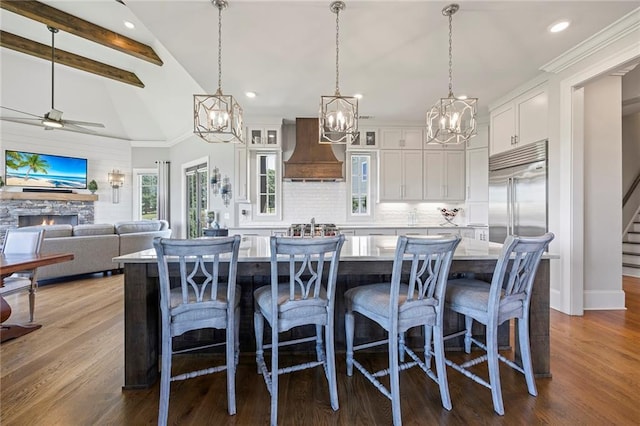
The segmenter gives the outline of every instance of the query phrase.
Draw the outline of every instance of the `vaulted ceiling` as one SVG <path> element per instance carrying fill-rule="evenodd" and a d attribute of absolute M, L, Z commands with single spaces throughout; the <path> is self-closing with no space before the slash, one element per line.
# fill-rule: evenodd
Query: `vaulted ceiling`
<path fill-rule="evenodd" d="M 88 0 L 84 1 L 43 1 L 49 6 L 152 47 L 164 64 L 160 66 L 61 30 L 56 36 L 56 47 L 133 73 L 145 84 L 143 89 L 65 66 L 56 64 L 55 103 L 68 119 L 103 122 L 106 127 L 103 133 L 130 140 L 169 143 L 192 133 L 192 94 L 214 93 L 217 88 L 217 10 L 209 0 L 184 1 L 125 0 L 126 6 L 114 0 Z M 320 96 L 333 93 L 335 84 L 335 15 L 329 11 L 329 1 L 232 1 L 223 14 L 223 93 L 235 95 L 245 111 L 245 121 L 261 121 L 317 115 Z M 430 104 L 447 94 L 447 20 L 440 11 L 448 2 L 419 1 L 347 1 L 347 9 L 340 14 L 340 89 L 343 94 L 363 93 L 359 114 L 372 117 L 375 122 L 421 123 Z M 541 74 L 540 67 L 637 7 L 637 1 L 466 1 L 453 19 L 453 92 L 478 97 L 482 113 L 486 115 L 489 105 L 510 90 Z M 4 47 L 0 49 L 0 105 L 40 115 L 49 110 L 51 98 L 51 63 Z M 45 24 L 6 10 L 0 10 L 1 30 L 50 46 L 51 36 Z M 573 21 L 564 33 L 550 34 L 546 27 L 563 17 Z M 132 31 L 123 26 L 125 19 L 137 25 Z M 258 93 L 253 100 L 243 96 L 247 90 Z"/>

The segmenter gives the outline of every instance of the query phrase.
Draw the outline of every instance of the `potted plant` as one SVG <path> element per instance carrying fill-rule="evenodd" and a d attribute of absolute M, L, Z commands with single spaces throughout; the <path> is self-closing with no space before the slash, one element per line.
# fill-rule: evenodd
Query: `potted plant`
<path fill-rule="evenodd" d="M 91 180 L 88 185 L 88 188 L 93 195 L 98 189 L 98 186 L 96 181 L 95 180 Z"/>
<path fill-rule="evenodd" d="M 3 177 L 0 174 L 0 191 L 2 191 L 5 184 Z"/>

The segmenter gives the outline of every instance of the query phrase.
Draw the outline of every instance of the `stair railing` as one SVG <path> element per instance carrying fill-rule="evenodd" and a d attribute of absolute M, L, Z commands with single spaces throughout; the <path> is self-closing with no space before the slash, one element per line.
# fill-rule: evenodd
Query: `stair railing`
<path fill-rule="evenodd" d="M 633 183 L 623 198 L 622 206 L 624 207 L 632 195 L 633 193 L 640 183 L 640 172 L 639 172 L 635 179 Z"/>

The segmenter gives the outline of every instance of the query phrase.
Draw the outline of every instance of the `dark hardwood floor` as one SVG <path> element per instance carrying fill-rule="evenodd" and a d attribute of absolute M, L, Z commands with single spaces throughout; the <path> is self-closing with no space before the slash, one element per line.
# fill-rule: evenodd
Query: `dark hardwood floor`
<path fill-rule="evenodd" d="M 123 375 L 123 276 L 115 275 L 41 286 L 36 303 L 36 321 L 44 325 L 40 330 L 0 345 L 1 425 L 131 425 L 156 424 L 159 386 L 140 391 L 122 391 Z M 506 367 L 501 367 L 506 415 L 502 417 L 493 412 L 490 391 L 449 368 L 448 374 L 453 406 L 450 412 L 442 409 L 436 384 L 414 369 L 401 373 L 402 417 L 405 425 L 443 424 L 458 425 L 475 424 L 632 425 L 640 422 L 640 279 L 624 278 L 627 311 L 588 311 L 582 318 L 551 311 L 551 365 L 553 378 L 537 380 L 539 396 L 528 395 L 524 378 Z M 280 407 L 280 424 L 287 425 L 391 425 L 390 402 L 357 372 L 350 379 L 345 375 L 344 355 L 340 354 L 338 360 L 339 411 L 333 412 L 330 407 L 326 382 L 320 369 L 294 373 L 281 378 Z M 226 381 L 223 373 L 172 384 L 169 418 L 171 424 L 192 425 L 264 425 L 269 423 L 269 395 L 251 355 L 242 356 L 237 374 L 237 415 L 229 416 L 226 411 Z M 27 293 L 7 297 L 14 311 L 9 322 L 25 322 L 29 319 Z M 176 367 L 205 362 L 208 358 L 191 356 L 176 362 Z M 365 361 L 371 365 L 385 366 L 386 358 L 370 354 Z M 449 354 L 459 359 L 464 354 Z"/>

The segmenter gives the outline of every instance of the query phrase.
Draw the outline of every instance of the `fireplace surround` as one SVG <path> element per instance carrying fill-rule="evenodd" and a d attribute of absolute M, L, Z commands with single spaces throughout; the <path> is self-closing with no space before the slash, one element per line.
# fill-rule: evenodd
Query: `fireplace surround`
<path fill-rule="evenodd" d="M 98 199 L 97 195 L 85 194 L 33 193 L 2 191 L 0 195 L 0 241 L 7 229 L 28 225 L 20 223 L 20 217 L 35 216 L 52 216 L 57 219 L 61 216 L 75 216 L 74 222 L 55 222 L 77 225 L 94 223 L 94 202 Z M 43 224 L 41 220 L 36 225 Z"/>

